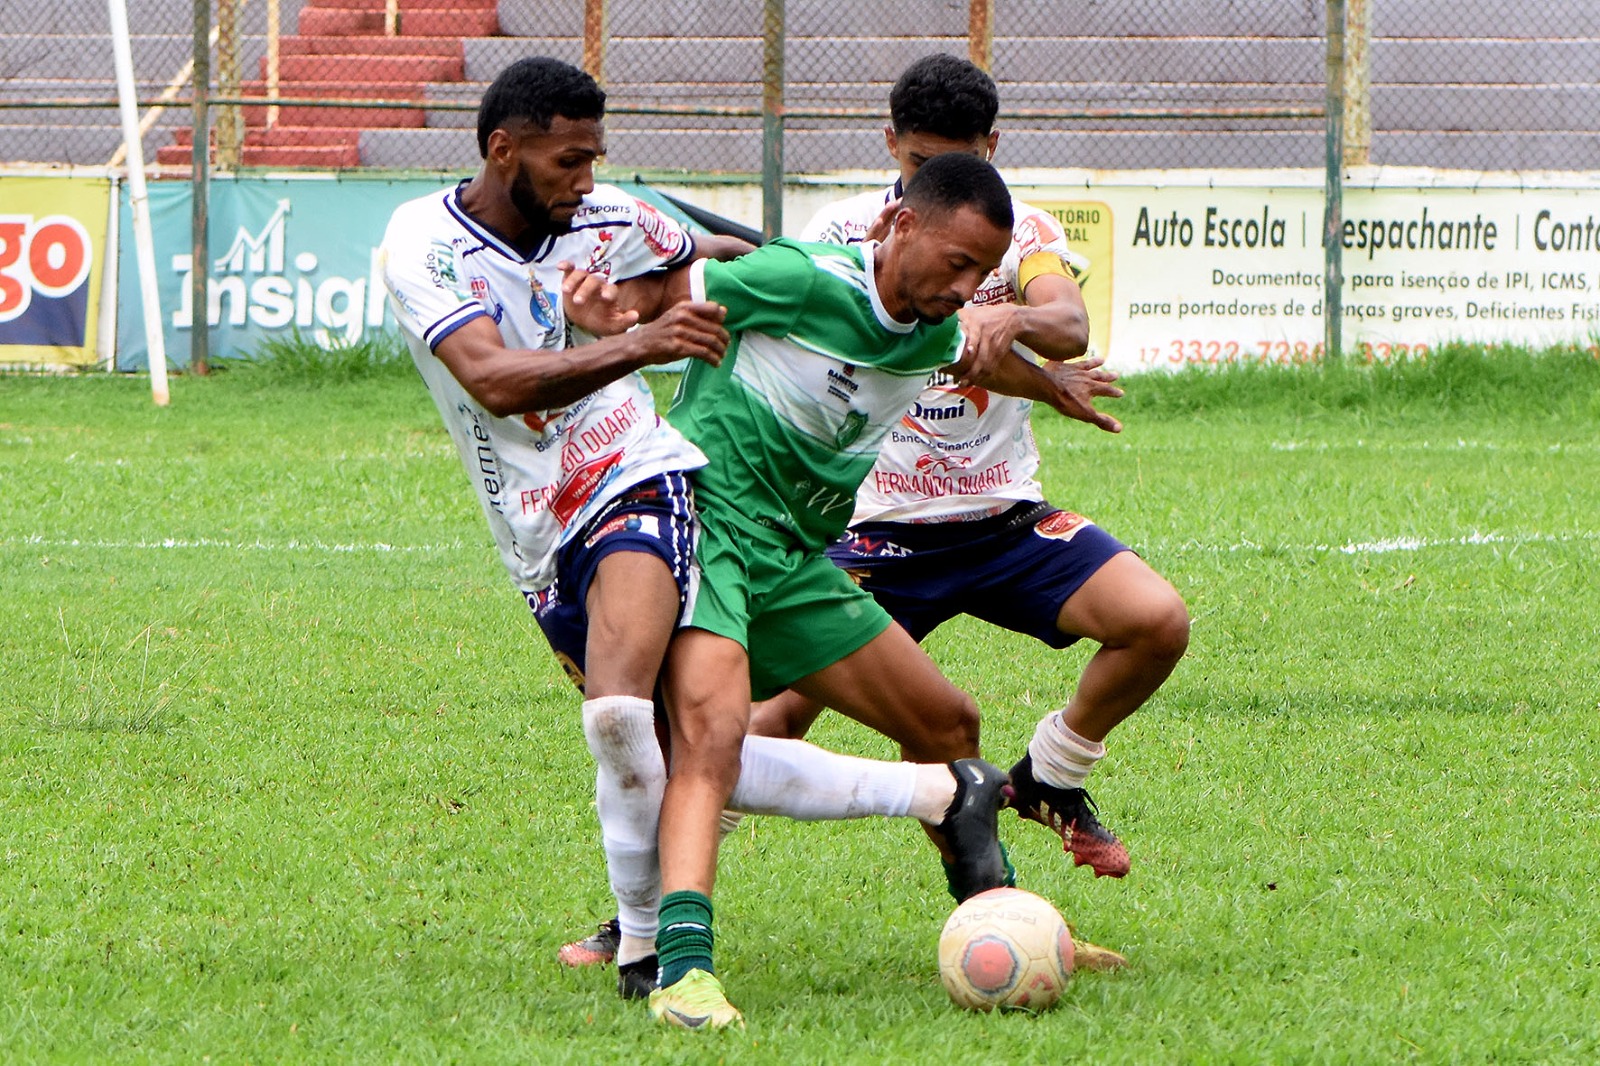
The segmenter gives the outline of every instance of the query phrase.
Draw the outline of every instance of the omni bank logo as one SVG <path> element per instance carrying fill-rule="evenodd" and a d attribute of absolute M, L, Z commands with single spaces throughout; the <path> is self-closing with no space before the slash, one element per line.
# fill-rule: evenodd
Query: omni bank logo
<path fill-rule="evenodd" d="M 255 232 L 241 224 L 226 252 L 213 261 L 208 283 L 208 325 L 273 331 L 297 329 L 323 345 L 358 342 L 366 330 L 382 327 L 385 310 L 385 290 L 382 284 L 378 248 L 369 248 L 366 276 L 353 278 L 324 272 L 318 255 L 311 250 L 290 251 L 289 233 L 290 201 L 284 198 L 267 221 Z M 191 329 L 193 324 L 192 254 L 174 254 L 171 269 L 181 276 L 180 304 L 171 317 L 174 329 Z"/>

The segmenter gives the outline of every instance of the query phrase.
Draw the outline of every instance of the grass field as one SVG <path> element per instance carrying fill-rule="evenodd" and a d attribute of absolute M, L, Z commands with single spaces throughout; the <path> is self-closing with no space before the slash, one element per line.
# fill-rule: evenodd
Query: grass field
<path fill-rule="evenodd" d="M 175 381 L 171 408 L 153 409 L 141 379 L 0 377 L 0 850 L 0 1060 L 12 1061 L 425 1062 L 1593 1062 L 1600 1053 L 1600 723 L 1600 363 L 1585 354 L 1450 351 L 1422 365 L 1135 378 L 1115 409 L 1128 428 L 1115 438 L 1039 416 L 1049 495 L 1129 540 L 1184 593 L 1195 618 L 1191 653 L 1151 704 L 1117 732 L 1092 788 L 1135 859 L 1126 881 L 1097 880 L 1063 860 L 1055 837 L 1031 823 L 1002 822 L 1025 886 L 1052 898 L 1084 935 L 1129 954 L 1131 972 L 1078 975 L 1059 1009 L 1042 1017 L 962 1015 L 949 1007 L 934 972 L 934 943 L 950 906 L 932 850 L 910 823 L 803 825 L 751 818 L 725 846 L 717 900 L 719 969 L 750 1023 L 745 1034 L 663 1032 L 614 995 L 614 971 L 564 971 L 555 947 L 610 913 L 575 699 L 502 571 L 429 399 L 412 373 L 373 365 L 233 370 Z M 985 753 L 1008 765 L 1039 717 L 1062 702 L 1085 656 L 958 622 L 931 639 L 932 654 L 985 705 Z M 815 739 L 842 750 L 888 756 L 887 742 L 828 718 Z"/>

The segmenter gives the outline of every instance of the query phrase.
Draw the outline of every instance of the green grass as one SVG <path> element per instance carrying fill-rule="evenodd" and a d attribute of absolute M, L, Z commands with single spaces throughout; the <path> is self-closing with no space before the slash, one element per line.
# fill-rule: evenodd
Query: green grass
<path fill-rule="evenodd" d="M 462 1062 L 1590 1062 L 1600 1053 L 1600 849 L 1596 849 L 1600 622 L 1600 364 L 1582 353 L 1440 351 L 1425 364 L 1131 378 L 1118 438 L 1039 416 L 1049 494 L 1131 542 L 1186 595 L 1195 620 L 1191 653 L 1150 705 L 1115 733 L 1093 790 L 1135 857 L 1126 881 L 1097 880 L 1064 862 L 1053 836 L 1027 823 L 1003 823 L 1026 886 L 1053 898 L 1086 936 L 1130 954 L 1131 973 L 1077 976 L 1060 1009 L 1041 1017 L 962 1015 L 949 1007 L 934 975 L 933 947 L 949 905 L 933 853 L 910 824 L 799 825 L 752 818 L 725 846 L 718 901 L 719 967 L 751 1024 L 746 1034 L 662 1033 L 614 995 L 614 972 L 563 971 L 553 950 L 609 912 L 576 702 L 500 565 L 422 385 L 374 352 L 175 379 L 171 408 L 153 408 L 143 380 L 100 376 L 0 380 L 0 693 L 0 1043 L 5 1061 Z M 985 749 L 999 762 L 1016 757 L 1040 714 L 1061 704 L 1084 658 L 961 621 L 934 634 L 933 655 L 985 705 Z M 828 718 L 816 738 L 839 749 L 887 757 L 886 742 Z"/>

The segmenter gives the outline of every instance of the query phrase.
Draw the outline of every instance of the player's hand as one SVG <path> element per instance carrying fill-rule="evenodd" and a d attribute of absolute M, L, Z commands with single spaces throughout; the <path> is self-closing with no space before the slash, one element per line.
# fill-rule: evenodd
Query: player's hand
<path fill-rule="evenodd" d="M 897 198 L 887 204 L 863 234 L 863 241 L 881 242 L 887 238 L 892 229 L 893 221 L 899 210 L 902 201 Z"/>
<path fill-rule="evenodd" d="M 620 305 L 618 288 L 604 276 L 577 269 L 571 262 L 563 261 L 557 264 L 563 275 L 561 290 L 567 320 L 573 325 L 597 337 L 609 336 L 625 332 L 639 322 L 638 310 L 624 308 Z"/>
<path fill-rule="evenodd" d="M 964 337 L 964 348 L 957 368 L 958 384 L 965 386 L 973 384 L 983 386 L 1002 365 L 1002 361 L 1012 358 L 1012 349 L 1021 330 L 1020 307 L 1009 302 L 980 306 L 966 306 L 958 313 Z"/>
<path fill-rule="evenodd" d="M 722 325 L 727 309 L 716 302 L 690 301 L 673 305 L 653 321 L 639 328 L 637 335 L 646 346 L 648 364 L 664 364 L 687 358 L 698 359 L 714 367 L 720 365 L 731 336 Z"/>
<path fill-rule="evenodd" d="M 1121 398 L 1125 391 L 1116 385 L 1118 374 L 1103 367 L 1104 358 L 1099 356 L 1063 362 L 1047 361 L 1041 367 L 1056 393 L 1050 405 L 1060 413 L 1112 433 L 1121 432 L 1122 426 L 1116 418 L 1095 409 L 1094 403 L 1097 398 Z"/>

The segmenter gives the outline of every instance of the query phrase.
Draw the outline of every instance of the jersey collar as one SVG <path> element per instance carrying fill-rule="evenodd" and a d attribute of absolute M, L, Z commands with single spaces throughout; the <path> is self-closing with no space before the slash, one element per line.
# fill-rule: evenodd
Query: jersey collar
<path fill-rule="evenodd" d="M 882 303 L 875 276 L 875 252 L 879 244 L 871 241 L 863 241 L 858 246 L 861 252 L 867 291 L 871 307 L 878 322 L 884 329 L 899 334 L 910 334 L 916 329 L 917 321 L 902 322 L 890 316 Z"/>
<path fill-rule="evenodd" d="M 536 262 L 551 252 L 557 238 L 553 236 L 547 236 L 541 240 L 531 255 L 524 255 L 507 237 L 468 214 L 460 202 L 461 193 L 471 179 L 464 179 L 452 190 L 445 194 L 445 204 L 447 209 L 460 224 L 475 235 L 486 245 L 512 261 L 521 264 Z"/>

